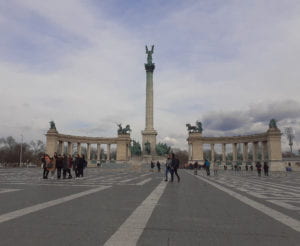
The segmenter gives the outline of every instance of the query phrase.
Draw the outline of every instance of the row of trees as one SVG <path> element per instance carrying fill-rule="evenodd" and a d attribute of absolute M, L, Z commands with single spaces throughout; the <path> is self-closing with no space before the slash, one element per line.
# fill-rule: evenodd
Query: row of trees
<path fill-rule="evenodd" d="M 45 146 L 43 142 L 40 140 L 32 141 L 29 143 L 24 142 L 24 143 L 17 142 L 12 136 L 10 136 L 6 138 L 0 138 L 0 163 L 35 163 L 40 160 L 41 155 L 43 154 L 45 150 Z"/>

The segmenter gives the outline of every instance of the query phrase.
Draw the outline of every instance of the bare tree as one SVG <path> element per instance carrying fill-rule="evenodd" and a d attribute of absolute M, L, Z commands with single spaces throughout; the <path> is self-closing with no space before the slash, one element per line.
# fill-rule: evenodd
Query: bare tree
<path fill-rule="evenodd" d="M 292 154 L 293 139 L 294 141 L 295 135 L 294 131 L 292 127 L 286 127 L 285 130 L 285 134 L 287 138 L 287 139 L 289 142 L 290 150 Z"/>

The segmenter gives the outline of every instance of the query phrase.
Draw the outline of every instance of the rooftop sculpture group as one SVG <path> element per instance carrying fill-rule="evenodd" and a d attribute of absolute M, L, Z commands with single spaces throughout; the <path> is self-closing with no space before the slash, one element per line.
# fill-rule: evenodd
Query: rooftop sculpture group
<path fill-rule="evenodd" d="M 190 123 L 186 124 L 187 129 L 189 133 L 202 133 L 203 129 L 202 127 L 202 123 L 200 121 L 196 121 L 196 125 L 194 126 L 193 127 Z"/>
<path fill-rule="evenodd" d="M 130 126 L 128 123 L 125 128 L 122 128 L 122 124 L 117 124 L 119 128 L 118 131 L 119 136 L 121 134 L 129 134 L 131 131 Z"/>

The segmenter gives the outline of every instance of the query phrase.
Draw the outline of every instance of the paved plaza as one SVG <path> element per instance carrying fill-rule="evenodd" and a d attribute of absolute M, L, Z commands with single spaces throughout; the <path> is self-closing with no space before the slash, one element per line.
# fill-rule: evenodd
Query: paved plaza
<path fill-rule="evenodd" d="M 41 180 L 42 170 L 37 168 L 0 169 L 0 245 L 121 245 L 268 245 L 299 245 L 300 239 L 300 174 L 277 172 L 268 177 L 257 177 L 256 172 L 219 171 L 219 175 L 207 177 L 201 170 L 196 177 L 191 170 L 179 170 L 182 179 L 179 184 L 175 178 L 173 183 L 164 181 L 164 173 L 150 172 L 148 168 L 133 168 L 125 165 L 121 168 L 86 168 L 85 178 L 65 180 L 49 179 Z"/>

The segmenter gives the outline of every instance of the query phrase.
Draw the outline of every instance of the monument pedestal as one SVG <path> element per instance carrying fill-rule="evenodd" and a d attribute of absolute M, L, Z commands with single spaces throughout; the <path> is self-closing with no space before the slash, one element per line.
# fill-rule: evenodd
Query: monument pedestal
<path fill-rule="evenodd" d="M 156 140 L 157 132 L 154 130 L 146 130 L 142 131 L 142 132 L 143 156 L 150 155 L 156 155 Z M 150 153 L 146 153 L 145 146 L 145 145 L 148 141 L 150 144 Z"/>

